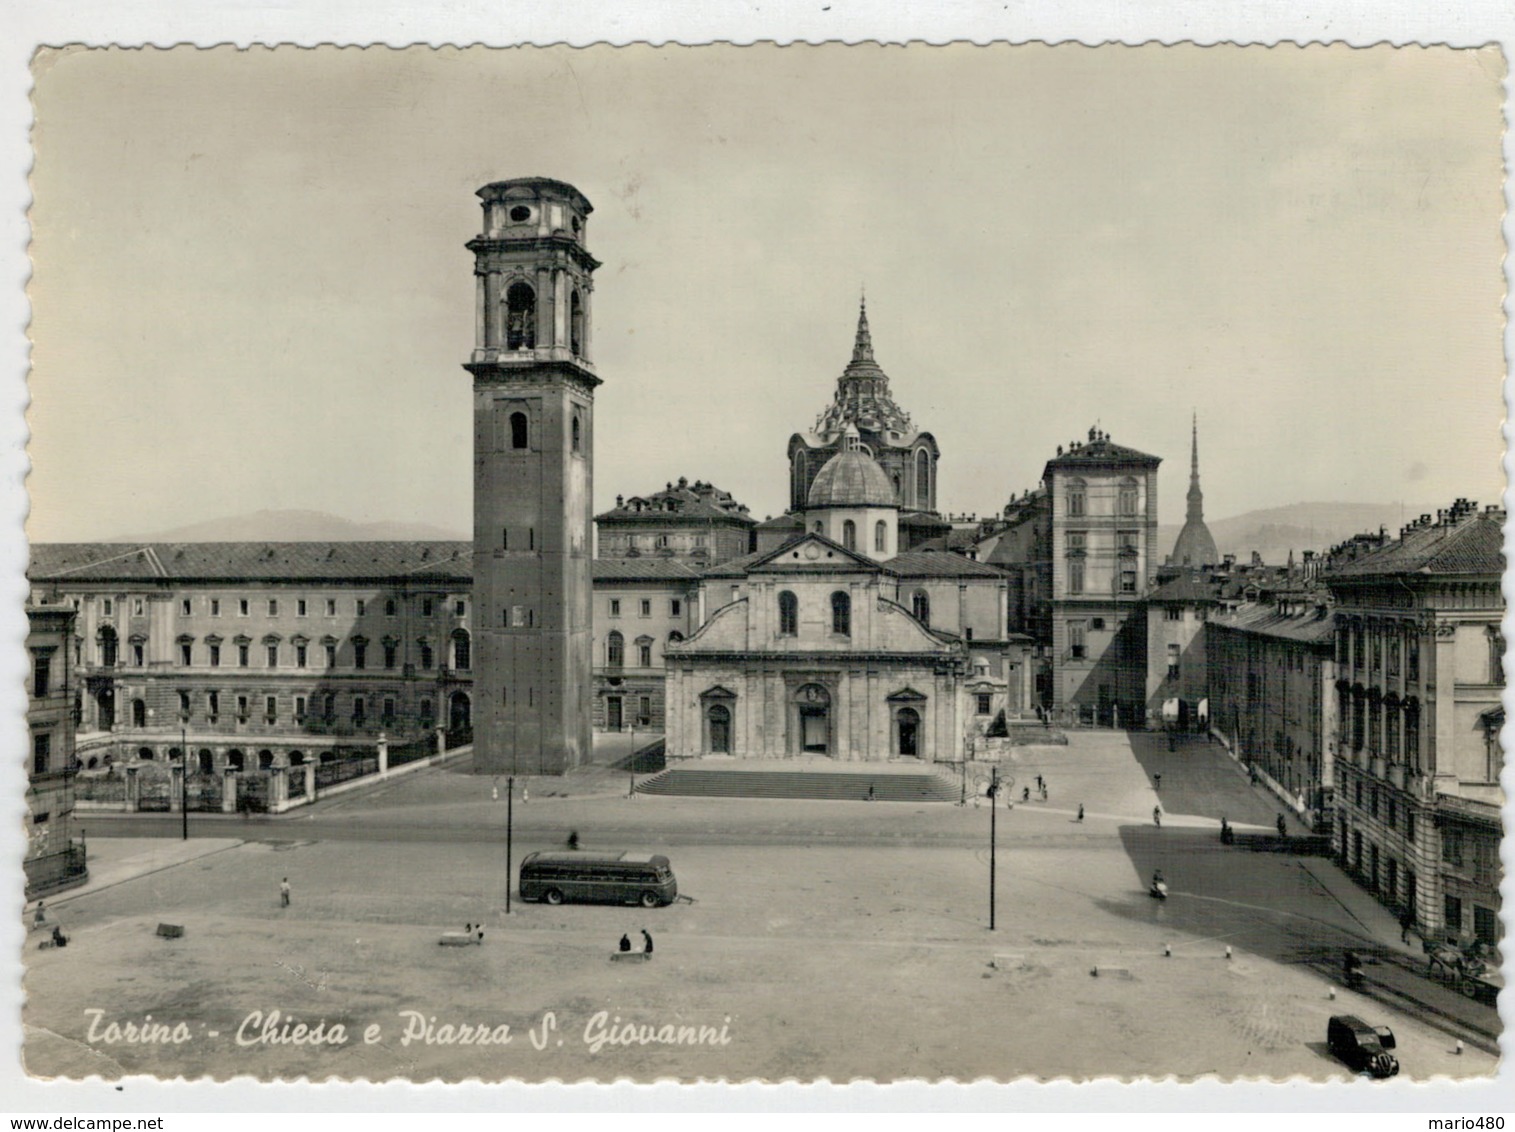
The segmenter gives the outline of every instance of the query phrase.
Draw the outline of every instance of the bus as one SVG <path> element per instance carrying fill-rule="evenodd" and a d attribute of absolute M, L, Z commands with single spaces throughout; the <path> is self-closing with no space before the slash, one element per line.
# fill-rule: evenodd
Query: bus
<path fill-rule="evenodd" d="M 671 904 L 677 896 L 677 884 L 667 856 L 623 851 L 619 852 L 572 851 L 568 852 L 532 852 L 522 860 L 519 877 L 519 892 L 522 900 L 539 900 L 550 905 L 559 905 L 567 901 L 636 904 L 649 908 Z"/>

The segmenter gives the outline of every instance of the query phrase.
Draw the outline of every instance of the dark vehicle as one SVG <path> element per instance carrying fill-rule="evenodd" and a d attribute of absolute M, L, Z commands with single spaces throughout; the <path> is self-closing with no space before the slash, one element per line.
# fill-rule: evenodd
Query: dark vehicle
<path fill-rule="evenodd" d="M 648 908 L 671 904 L 677 896 L 676 881 L 667 856 L 628 852 L 536 852 L 525 856 L 520 867 L 519 889 L 522 900 L 537 900 L 558 906 L 566 901 L 635 904 Z"/>
<path fill-rule="evenodd" d="M 1387 1051 L 1395 1048 L 1394 1035 L 1389 1027 L 1372 1027 L 1356 1016 L 1339 1015 L 1330 1017 L 1328 1028 L 1328 1045 L 1332 1054 L 1356 1071 L 1369 1073 L 1376 1078 L 1385 1078 L 1399 1074 L 1398 1060 Z"/>

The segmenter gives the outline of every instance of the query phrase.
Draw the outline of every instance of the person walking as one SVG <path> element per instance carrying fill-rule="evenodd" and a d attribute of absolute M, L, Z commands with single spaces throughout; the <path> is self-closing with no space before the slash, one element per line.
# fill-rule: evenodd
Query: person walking
<path fill-rule="evenodd" d="M 1160 828 L 1161 824 L 1161 810 L 1160 806 L 1154 806 L 1153 813 L 1152 811 L 1153 817 L 1154 825 Z"/>
<path fill-rule="evenodd" d="M 282 908 L 290 906 L 291 887 L 287 876 L 282 879 L 279 887 L 281 904 Z"/>
<path fill-rule="evenodd" d="M 1276 818 L 1276 827 L 1280 838 L 1287 841 L 1288 833 L 1285 817 L 1281 811 Z"/>
<path fill-rule="evenodd" d="M 1023 788 L 1023 802 L 1029 802 L 1030 796 L 1030 787 L 1028 786 Z"/>
<path fill-rule="evenodd" d="M 33 925 L 34 929 L 43 927 L 46 922 L 45 902 L 40 899 L 34 912 Z"/>
<path fill-rule="evenodd" d="M 649 956 L 652 954 L 654 949 L 653 940 L 650 934 L 646 929 L 642 929 L 641 932 L 644 942 L 643 953 Z"/>
<path fill-rule="evenodd" d="M 1080 823 L 1084 822 L 1085 812 L 1084 804 L 1080 803 L 1077 810 L 1077 816 L 1076 821 Z"/>
<path fill-rule="evenodd" d="M 1407 944 L 1409 941 L 1408 936 L 1410 932 L 1415 926 L 1415 919 L 1414 910 L 1407 906 L 1402 912 L 1399 919 L 1401 930 L 1401 942 Z"/>
<path fill-rule="evenodd" d="M 1044 789 L 1044 783 L 1043 776 L 1039 773 L 1036 777 L 1036 785 L 1039 792 Z"/>
<path fill-rule="evenodd" d="M 1160 791 L 1162 775 L 1159 773 L 1154 775 L 1154 789 Z"/>

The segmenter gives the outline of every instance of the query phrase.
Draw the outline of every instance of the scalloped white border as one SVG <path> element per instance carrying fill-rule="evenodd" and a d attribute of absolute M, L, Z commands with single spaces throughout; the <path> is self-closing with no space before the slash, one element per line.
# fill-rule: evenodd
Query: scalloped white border
<path fill-rule="evenodd" d="M 272 8 L 247 0 L 0 0 L 0 270 L 0 345 L 4 376 L 0 389 L 0 712 L 12 737 L 24 713 L 23 603 L 27 337 L 27 230 L 31 56 L 37 45 L 92 44 L 470 44 L 711 43 L 1028 41 L 1254 43 L 1286 41 L 1472 45 L 1499 42 L 1507 54 L 1505 168 L 1515 165 L 1510 129 L 1515 63 L 1515 8 L 1505 0 L 1462 0 L 1429 4 L 1408 0 L 1259 0 L 1244 6 L 1155 0 L 1139 11 L 1120 0 L 748 0 L 739 4 L 696 0 L 602 3 L 595 12 L 545 0 L 449 0 L 442 11 L 419 0 L 331 0 Z M 20 919 L 6 913 L 0 925 L 0 1113 L 266 1111 L 651 1112 L 758 1111 L 1158 1112 L 1167 1111 L 1515 1112 L 1515 1067 L 1507 1055 L 1499 1079 L 1488 1083 L 1363 1088 L 1353 1085 L 1095 1083 L 774 1085 L 263 1085 L 246 1078 L 229 1084 L 175 1084 L 132 1078 L 119 1093 L 109 1084 L 39 1084 L 20 1071 Z M 24 768 L 13 744 L 2 745 L 0 791 L 9 802 L 0 825 L 0 868 L 18 895 Z M 1506 841 L 1506 909 L 1515 909 L 1515 857 Z M 1506 359 L 1515 354 L 1508 296 L 1511 264 L 1507 254 Z M 1506 175 L 1506 243 L 1513 235 Z M 1515 797 L 1515 773 L 1506 773 L 1506 797 Z M 1507 558 L 1515 562 L 1515 538 L 1507 533 Z M 1515 595 L 1515 577 L 1506 576 L 1506 600 Z M 1505 472 L 1515 470 L 1507 446 Z"/>

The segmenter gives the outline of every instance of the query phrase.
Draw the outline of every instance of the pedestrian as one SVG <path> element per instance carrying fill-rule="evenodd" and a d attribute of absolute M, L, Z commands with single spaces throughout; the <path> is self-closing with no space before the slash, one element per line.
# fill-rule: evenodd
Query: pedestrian
<path fill-rule="evenodd" d="M 1038 791 L 1042 791 L 1044 781 L 1042 775 L 1038 774 L 1036 777 L 1036 784 Z"/>
<path fill-rule="evenodd" d="M 1400 916 L 1401 936 L 1402 943 L 1409 943 L 1408 936 L 1410 931 L 1414 928 L 1415 922 L 1415 916 L 1412 908 L 1406 907 Z"/>
<path fill-rule="evenodd" d="M 60 948 L 66 947 L 68 942 L 68 937 L 64 936 L 59 926 L 55 925 L 52 931 L 52 941 L 55 947 Z"/>
<path fill-rule="evenodd" d="M 1080 823 L 1084 821 L 1085 813 L 1085 807 L 1081 802 L 1078 807 L 1076 821 Z"/>
<path fill-rule="evenodd" d="M 1154 775 L 1154 790 L 1160 790 L 1162 776 L 1160 773 Z"/>
<path fill-rule="evenodd" d="M 1030 794 L 1030 787 L 1028 786 L 1023 788 L 1023 802 L 1029 802 Z"/>
<path fill-rule="evenodd" d="M 649 956 L 652 954 L 654 949 L 653 940 L 650 934 L 646 929 L 642 929 L 641 932 L 644 942 L 643 953 Z"/>
<path fill-rule="evenodd" d="M 867 800 L 871 802 L 875 800 L 875 789 L 874 784 L 870 782 L 868 787 Z"/>
<path fill-rule="evenodd" d="M 1288 832 L 1284 815 L 1280 811 L 1276 818 L 1276 827 L 1280 838 L 1287 840 Z"/>
<path fill-rule="evenodd" d="M 290 897 L 291 891 L 289 882 L 287 877 L 283 877 L 279 887 L 280 892 L 281 906 L 286 907 L 290 906 Z"/>
<path fill-rule="evenodd" d="M 1045 784 L 1043 784 L 1040 789 L 1040 798 L 1045 803 L 1048 799 L 1048 790 Z"/>
<path fill-rule="evenodd" d="M 44 926 L 46 921 L 45 902 L 39 900 L 34 914 L 33 925 L 34 929 L 39 928 Z"/>
<path fill-rule="evenodd" d="M 1154 825 L 1160 828 L 1161 824 L 1161 811 L 1160 806 L 1154 806 L 1153 813 L 1153 817 Z"/>
<path fill-rule="evenodd" d="M 579 833 L 575 830 L 571 831 L 567 839 L 567 847 L 571 850 L 577 850 L 580 844 Z"/>
<path fill-rule="evenodd" d="M 632 949 L 632 945 L 628 934 L 623 933 L 619 943 L 619 951 L 623 953 L 629 953 Z"/>

